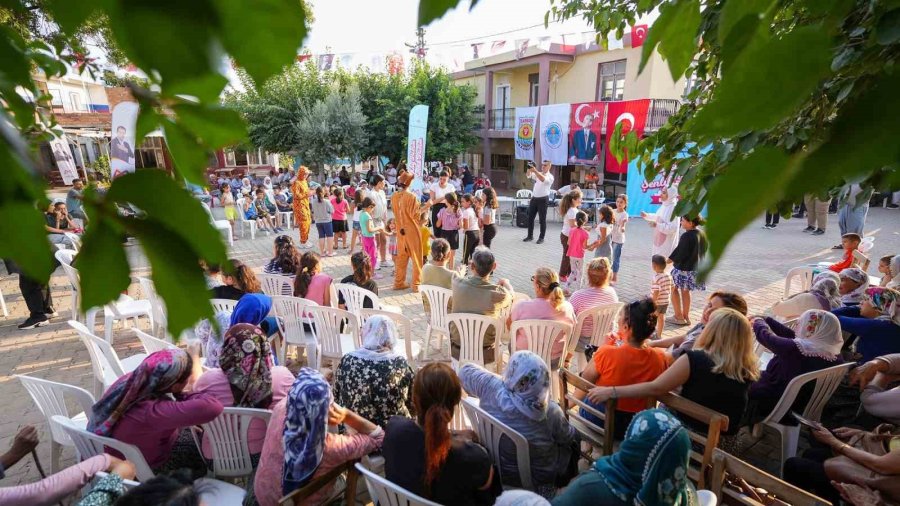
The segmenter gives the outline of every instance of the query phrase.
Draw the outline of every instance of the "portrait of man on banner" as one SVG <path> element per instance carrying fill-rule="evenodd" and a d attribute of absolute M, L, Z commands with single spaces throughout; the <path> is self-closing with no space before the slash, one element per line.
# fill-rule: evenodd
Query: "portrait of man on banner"
<path fill-rule="evenodd" d="M 114 107 L 112 114 L 112 139 L 109 146 L 110 162 L 113 179 L 122 175 L 135 172 L 135 132 L 137 116 L 139 108 L 138 104 L 134 102 L 121 102 Z"/>
<path fill-rule="evenodd" d="M 601 127 L 605 106 L 604 102 L 590 102 L 588 103 L 577 103 L 571 105 L 571 116 L 569 134 L 569 162 L 575 164 L 594 164 L 599 160 L 600 150 Z"/>

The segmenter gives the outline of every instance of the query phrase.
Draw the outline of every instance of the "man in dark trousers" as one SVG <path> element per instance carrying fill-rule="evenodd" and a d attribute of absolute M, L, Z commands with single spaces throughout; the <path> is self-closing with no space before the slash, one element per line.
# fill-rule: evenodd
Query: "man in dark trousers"
<path fill-rule="evenodd" d="M 28 318 L 22 323 L 18 325 L 19 329 L 26 330 L 47 325 L 51 317 L 56 315 L 50 291 L 49 282 L 43 283 L 33 279 L 21 272 L 15 264 L 10 260 L 6 259 L 5 262 L 7 270 L 10 274 L 19 273 L 19 287 L 25 301 L 30 314 Z M 60 264 L 54 257 L 54 269 Z"/>
<path fill-rule="evenodd" d="M 534 186 L 529 204 L 527 216 L 528 226 L 528 236 L 522 241 L 527 242 L 533 240 L 533 234 L 535 215 L 539 216 L 540 222 L 540 235 L 537 241 L 537 245 L 543 243 L 546 230 L 546 217 L 550 191 L 555 177 L 549 172 L 552 166 L 550 160 L 544 160 L 539 171 L 531 160 L 527 162 L 527 177 L 534 180 Z"/>

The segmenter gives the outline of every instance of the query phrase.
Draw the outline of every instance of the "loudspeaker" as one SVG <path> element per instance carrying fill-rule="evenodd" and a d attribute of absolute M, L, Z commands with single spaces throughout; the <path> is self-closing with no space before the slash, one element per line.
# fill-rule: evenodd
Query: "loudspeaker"
<path fill-rule="evenodd" d="M 520 228 L 528 228 L 527 218 L 528 210 L 528 206 L 517 206 L 516 213 L 516 226 Z"/>

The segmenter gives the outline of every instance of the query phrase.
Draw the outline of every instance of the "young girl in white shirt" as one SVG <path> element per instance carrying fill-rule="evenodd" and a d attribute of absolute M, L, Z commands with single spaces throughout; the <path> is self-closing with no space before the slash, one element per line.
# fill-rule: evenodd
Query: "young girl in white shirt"
<path fill-rule="evenodd" d="M 479 231 L 479 221 L 475 212 L 474 197 L 470 194 L 466 194 L 461 197 L 462 217 L 462 228 L 464 231 L 464 249 L 462 265 L 467 265 L 472 254 L 480 242 Z"/>
<path fill-rule="evenodd" d="M 612 229 L 611 239 L 612 257 L 612 275 L 610 284 L 614 286 L 617 282 L 617 274 L 619 270 L 622 248 L 625 242 L 626 237 L 625 235 L 626 225 L 629 219 L 627 211 L 628 199 L 626 194 L 619 194 L 616 199 L 616 209 L 614 213 L 614 225 Z"/>

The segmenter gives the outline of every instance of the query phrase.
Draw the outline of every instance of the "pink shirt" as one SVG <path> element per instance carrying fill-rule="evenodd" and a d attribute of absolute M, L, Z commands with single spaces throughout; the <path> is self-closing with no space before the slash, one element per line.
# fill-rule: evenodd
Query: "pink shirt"
<path fill-rule="evenodd" d="M 575 320 L 575 314 L 572 305 L 566 301 L 562 303 L 559 309 L 554 309 L 546 299 L 540 298 L 530 300 L 517 302 L 512 308 L 511 315 L 512 322 L 531 319 L 538 320 L 552 320 L 567 323 L 574 326 Z M 560 335 L 554 344 L 551 353 L 551 358 L 554 360 L 558 359 L 563 353 L 563 341 L 564 335 Z M 517 333 L 516 340 L 516 350 L 527 349 L 527 339 L 523 331 L 521 330 Z"/>
<path fill-rule="evenodd" d="M 458 230 L 461 219 L 461 214 L 459 211 L 455 212 L 451 211 L 449 207 L 445 207 L 439 211 L 438 218 L 441 222 L 441 230 Z"/>
<path fill-rule="evenodd" d="M 194 390 L 198 392 L 206 392 L 212 394 L 225 407 L 234 407 L 234 400 L 230 384 L 224 372 L 219 368 L 206 370 L 195 383 Z M 295 379 L 294 375 L 285 367 L 276 366 L 271 371 L 272 387 L 273 393 L 272 402 L 267 408 L 271 409 L 277 402 L 286 397 Z M 262 420 L 254 419 L 248 429 L 248 441 L 250 452 L 255 455 L 261 452 L 266 432 L 266 425 Z M 212 455 L 211 445 L 205 435 L 202 441 L 202 452 L 205 457 L 211 459 Z"/>
<path fill-rule="evenodd" d="M 320 305 L 324 305 L 325 295 L 327 293 L 332 282 L 332 278 L 328 275 L 323 273 L 318 273 L 313 276 L 308 287 L 306 295 L 303 298 L 313 301 Z"/>
<path fill-rule="evenodd" d="M 286 412 L 286 398 L 274 405 L 254 482 L 254 490 L 259 506 L 276 506 L 282 496 L 282 481 L 284 466 L 284 452 L 283 435 Z M 311 478 L 315 479 L 347 461 L 358 459 L 381 447 L 384 435 L 382 430 L 374 437 L 363 434 L 357 434 L 350 436 L 327 433 L 322 461 Z M 318 491 L 301 504 L 317 505 L 322 503 L 332 495 L 334 487 L 333 483 Z"/>
<path fill-rule="evenodd" d="M 342 221 L 346 220 L 346 214 L 349 210 L 349 205 L 348 201 L 345 197 L 339 204 L 334 196 L 329 199 L 333 207 L 332 220 L 338 221 Z"/>
<path fill-rule="evenodd" d="M 567 256 L 580 259 L 584 257 L 585 245 L 590 233 L 579 227 L 574 227 L 570 230 L 569 237 Z"/>
<path fill-rule="evenodd" d="M 576 317 L 582 312 L 599 306 L 619 302 L 617 294 L 614 288 L 608 286 L 601 288 L 589 287 L 577 291 L 572 294 L 569 300 L 573 307 Z M 586 319 L 581 332 L 581 336 L 591 336 L 593 333 L 593 317 Z"/>
<path fill-rule="evenodd" d="M 181 400 L 171 400 L 167 397 L 139 402 L 130 408 L 113 428 L 110 437 L 120 441 L 134 445 L 139 448 L 150 467 L 157 467 L 165 463 L 182 429 L 211 421 L 222 413 L 223 406 L 212 393 L 205 392 L 196 392 L 181 396 Z M 121 454 L 108 448 L 109 453 L 121 458 Z"/>
<path fill-rule="evenodd" d="M 88 483 L 97 472 L 106 471 L 110 465 L 110 455 L 102 454 L 90 458 L 82 462 L 67 468 L 38 482 L 12 487 L 6 487 L 0 488 L 0 504 L 7 506 L 31 506 L 39 504 L 55 504 L 72 495 Z"/>

